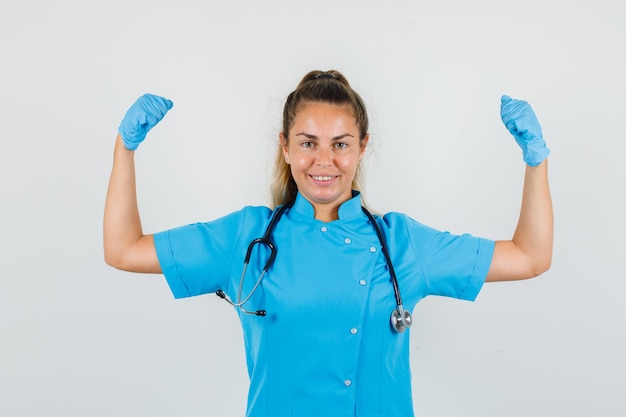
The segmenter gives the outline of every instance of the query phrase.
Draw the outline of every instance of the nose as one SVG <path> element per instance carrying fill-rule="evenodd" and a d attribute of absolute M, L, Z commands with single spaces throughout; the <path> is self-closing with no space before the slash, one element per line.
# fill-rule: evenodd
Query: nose
<path fill-rule="evenodd" d="M 332 151 L 326 148 L 322 147 L 317 153 L 316 158 L 316 165 L 319 166 L 330 166 L 332 163 Z"/>

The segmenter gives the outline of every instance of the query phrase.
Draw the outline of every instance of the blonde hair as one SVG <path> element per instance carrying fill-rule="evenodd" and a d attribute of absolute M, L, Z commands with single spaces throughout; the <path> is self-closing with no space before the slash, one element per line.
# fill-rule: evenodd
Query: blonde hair
<path fill-rule="evenodd" d="M 289 138 L 289 131 L 293 124 L 299 107 L 304 103 L 318 102 L 339 105 L 346 105 L 352 109 L 359 129 L 360 141 L 364 140 L 368 133 L 369 122 L 367 112 L 362 98 L 353 90 L 345 77 L 339 72 L 334 70 L 324 71 L 314 70 L 305 75 L 294 91 L 290 93 L 286 100 L 283 111 L 283 120 L 282 133 L 288 142 Z M 291 174 L 290 166 L 284 160 L 281 143 L 279 143 L 276 150 L 273 179 L 271 186 L 272 207 L 294 202 L 298 191 L 297 186 Z M 359 163 L 352 184 L 352 189 L 362 191 L 362 171 Z"/>

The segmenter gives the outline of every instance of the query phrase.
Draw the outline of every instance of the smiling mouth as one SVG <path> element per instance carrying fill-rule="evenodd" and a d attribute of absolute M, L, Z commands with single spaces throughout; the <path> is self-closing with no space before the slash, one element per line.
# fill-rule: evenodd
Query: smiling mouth
<path fill-rule="evenodd" d="M 333 176 L 319 176 L 311 175 L 312 178 L 316 181 L 330 181 L 337 177 Z"/>

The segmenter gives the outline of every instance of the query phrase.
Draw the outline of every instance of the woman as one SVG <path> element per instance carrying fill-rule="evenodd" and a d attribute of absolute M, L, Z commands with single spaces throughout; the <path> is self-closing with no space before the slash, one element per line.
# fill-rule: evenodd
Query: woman
<path fill-rule="evenodd" d="M 143 235 L 136 198 L 133 156 L 135 149 L 172 106 L 171 101 L 152 95 L 143 96 L 130 108 L 120 126 L 105 209 L 104 243 L 106 263 L 122 270 L 164 274 L 175 297 L 187 297 L 214 292 L 236 306 L 243 327 L 250 383 L 247 416 L 413 416 L 409 356 L 410 312 L 421 298 L 433 294 L 474 301 L 484 281 L 518 280 L 536 276 L 550 268 L 552 250 L 552 210 L 547 175 L 547 150 L 538 121 L 528 103 L 502 96 L 501 118 L 523 151 L 526 170 L 520 218 L 512 240 L 496 242 L 467 235 L 456 236 L 430 228 L 398 212 L 374 218 L 361 205 L 358 180 L 360 161 L 368 144 L 368 117 L 362 100 L 339 71 L 313 71 L 306 75 L 285 103 L 273 188 L 274 211 L 266 207 L 248 207 L 211 222 L 194 224 L 151 235 Z M 249 243 L 265 234 L 271 222 L 268 240 L 249 247 Z"/>

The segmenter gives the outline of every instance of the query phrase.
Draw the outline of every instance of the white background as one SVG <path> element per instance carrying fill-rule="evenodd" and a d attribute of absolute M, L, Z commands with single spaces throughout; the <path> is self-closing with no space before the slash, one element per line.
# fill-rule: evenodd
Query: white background
<path fill-rule="evenodd" d="M 518 215 L 524 166 L 519 149 L 498 118 L 501 93 L 528 100 L 536 111 L 552 154 L 549 161 L 556 222 L 553 267 L 540 278 L 523 282 L 486 285 L 475 303 L 429 297 L 417 306 L 412 334 L 412 365 L 417 416 L 623 416 L 626 411 L 626 324 L 624 255 L 625 171 L 626 14 L 620 0 L 441 1 L 437 0 L 197 1 L 186 0 L 32 1 L 0 0 L 0 282 L 0 416 L 243 416 L 247 387 L 241 332 L 234 312 L 214 295 L 174 301 L 162 277 L 123 273 L 104 264 L 102 249 L 102 215 L 117 126 L 130 104 L 148 91 L 171 98 L 176 105 L 137 152 L 139 202 L 146 233 L 215 218 L 247 205 L 267 204 L 268 179 L 284 98 L 310 69 L 339 69 L 369 105 L 372 123 L 365 196 L 370 207 L 380 212 L 400 211 L 436 228 L 499 239 L 511 237 Z"/>

